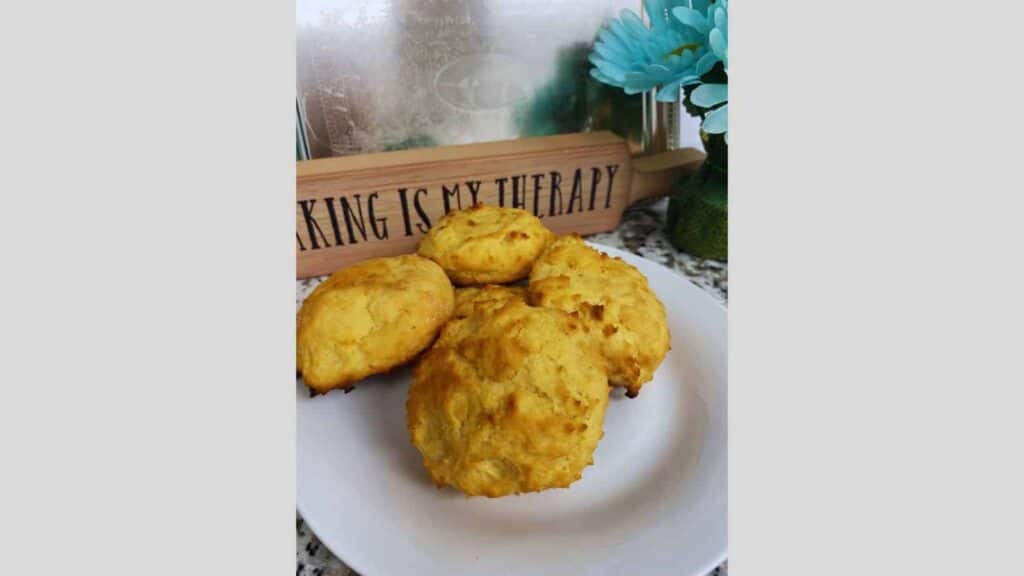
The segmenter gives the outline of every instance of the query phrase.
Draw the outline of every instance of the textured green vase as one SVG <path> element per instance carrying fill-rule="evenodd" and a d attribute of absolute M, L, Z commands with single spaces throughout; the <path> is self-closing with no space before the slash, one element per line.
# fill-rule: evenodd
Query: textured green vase
<path fill-rule="evenodd" d="M 724 261 L 728 260 L 728 207 L 727 184 L 727 146 L 720 135 L 710 136 L 702 134 L 708 158 L 697 172 L 682 180 L 675 187 L 669 205 L 666 230 L 672 243 L 677 249 L 697 257 Z"/>

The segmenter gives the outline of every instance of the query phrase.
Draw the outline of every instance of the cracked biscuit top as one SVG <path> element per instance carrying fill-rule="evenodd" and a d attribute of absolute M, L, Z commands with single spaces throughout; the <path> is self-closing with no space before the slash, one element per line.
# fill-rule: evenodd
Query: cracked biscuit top
<path fill-rule="evenodd" d="M 478 205 L 470 209 L 450 212 L 428 231 L 420 242 L 417 253 L 436 262 L 445 270 L 452 282 L 458 285 L 469 285 L 512 282 L 527 277 L 535 260 L 553 238 L 553 234 L 533 214 L 521 209 Z"/>
<path fill-rule="evenodd" d="M 636 396 L 644 383 L 648 382 L 670 348 L 670 338 L 664 306 L 650 288 L 646 279 L 638 269 L 620 259 L 611 257 L 588 246 L 577 235 L 562 236 L 554 241 L 536 262 L 530 275 L 528 297 L 530 304 L 562 310 L 579 318 L 590 330 L 608 364 L 609 380 L 612 385 L 625 387 L 630 398 Z"/>
<path fill-rule="evenodd" d="M 431 344 L 442 326 L 451 316 L 454 305 L 454 289 L 441 268 L 430 260 L 413 255 L 371 259 L 337 271 L 317 287 L 303 303 L 297 317 L 297 367 L 307 386 L 320 394 L 335 388 L 350 388 L 353 383 L 371 375 L 384 372 L 408 361 Z"/>
<path fill-rule="evenodd" d="M 453 314 L 454 318 L 465 318 L 476 312 L 483 312 L 492 311 L 500 308 L 511 301 L 526 302 L 526 288 L 522 286 L 509 286 L 489 284 L 488 285 L 459 288 L 455 290 L 455 309 Z"/>
<path fill-rule="evenodd" d="M 582 476 L 603 433 L 602 428 L 610 391 L 602 360 L 580 322 L 562 311 L 531 307 L 513 298 L 498 308 L 486 307 L 449 321 L 435 345 L 418 361 L 406 403 L 410 439 L 423 456 L 423 463 L 438 486 L 451 485 L 467 494 L 494 497 L 568 486 Z"/>

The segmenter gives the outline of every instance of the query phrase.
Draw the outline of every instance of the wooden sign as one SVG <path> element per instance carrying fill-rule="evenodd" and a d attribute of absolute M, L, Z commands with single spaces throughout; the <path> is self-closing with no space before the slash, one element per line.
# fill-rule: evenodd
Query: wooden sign
<path fill-rule="evenodd" d="M 626 207 L 641 199 L 667 195 L 678 178 L 697 169 L 705 156 L 696 149 L 683 149 L 642 157 L 630 157 L 624 140 L 606 131 L 311 160 L 297 163 L 296 239 L 298 278 L 328 274 L 348 264 L 374 257 L 413 253 L 422 235 L 447 212 L 482 204 L 516 207 L 532 212 L 556 233 L 594 233 L 616 228 Z"/>

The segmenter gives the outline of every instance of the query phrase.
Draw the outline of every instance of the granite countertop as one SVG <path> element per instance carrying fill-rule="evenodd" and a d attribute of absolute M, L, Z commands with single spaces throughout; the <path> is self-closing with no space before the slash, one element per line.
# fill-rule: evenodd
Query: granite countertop
<path fill-rule="evenodd" d="M 624 214 L 622 222 L 616 230 L 586 237 L 596 243 L 618 248 L 637 254 L 677 271 L 710 294 L 723 305 L 727 305 L 728 295 L 728 271 L 726 263 L 698 258 L 677 251 L 670 243 L 664 231 L 667 198 L 631 207 Z M 356 574 L 326 549 L 297 513 L 296 518 L 297 546 L 297 576 L 348 576 Z M 297 281 L 297 303 L 301 302 L 323 277 Z M 727 576 L 728 569 L 727 561 L 710 573 L 716 576 Z"/>

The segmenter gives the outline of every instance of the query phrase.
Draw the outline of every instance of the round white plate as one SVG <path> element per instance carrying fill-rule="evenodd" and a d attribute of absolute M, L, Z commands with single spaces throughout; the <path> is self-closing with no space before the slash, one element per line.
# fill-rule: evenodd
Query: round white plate
<path fill-rule="evenodd" d="M 644 273 L 667 310 L 673 349 L 635 400 L 615 390 L 605 416 L 605 434 L 582 478 L 569 488 L 494 499 L 468 498 L 451 488 L 437 489 L 430 481 L 417 450 L 411 445 L 406 427 L 405 400 L 411 372 L 406 368 L 362 382 L 350 395 L 337 391 L 311 399 L 304 385 L 297 383 L 297 507 L 307 524 L 333 553 L 363 576 L 394 575 L 614 575 L 625 574 L 703 576 L 725 559 L 727 547 L 727 325 L 725 308 L 680 275 L 646 259 L 616 249 L 592 245 L 610 255 L 621 257 Z"/>

